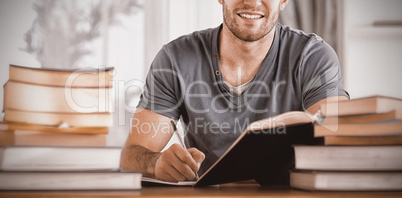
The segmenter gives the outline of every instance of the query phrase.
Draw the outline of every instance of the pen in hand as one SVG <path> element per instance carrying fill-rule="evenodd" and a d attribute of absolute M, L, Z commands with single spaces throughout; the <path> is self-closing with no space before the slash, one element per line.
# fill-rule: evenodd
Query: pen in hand
<path fill-rule="evenodd" d="M 178 132 L 175 124 L 173 120 L 171 120 L 171 122 L 174 132 L 177 136 L 181 145 L 183 146 L 183 148 L 187 150 L 187 148 L 181 138 Z M 196 174 L 196 179 L 200 178 L 199 177 L 197 171 Z"/>

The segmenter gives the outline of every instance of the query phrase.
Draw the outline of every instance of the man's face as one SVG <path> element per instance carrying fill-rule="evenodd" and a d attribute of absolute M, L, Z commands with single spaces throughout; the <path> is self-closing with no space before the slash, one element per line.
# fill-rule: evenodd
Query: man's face
<path fill-rule="evenodd" d="M 228 28 L 235 36 L 241 40 L 249 42 L 257 41 L 264 37 L 271 32 L 277 21 L 280 10 L 280 6 L 281 0 L 222 0 L 224 22 Z"/>

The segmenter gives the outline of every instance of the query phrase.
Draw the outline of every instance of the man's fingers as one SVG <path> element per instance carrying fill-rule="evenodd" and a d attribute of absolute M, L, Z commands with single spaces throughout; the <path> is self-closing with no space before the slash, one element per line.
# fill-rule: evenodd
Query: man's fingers
<path fill-rule="evenodd" d="M 168 166 L 166 169 L 166 170 L 171 177 L 175 179 L 175 182 L 179 181 L 183 181 L 186 180 L 186 177 L 182 174 L 175 168 L 172 166 Z"/>
<path fill-rule="evenodd" d="M 160 158 L 156 161 L 155 166 L 155 176 L 161 179 L 174 182 L 187 180 L 191 180 L 195 178 L 201 164 L 205 157 L 203 153 L 198 150 L 194 148 L 191 148 L 187 150 L 182 147 L 180 144 L 175 144 L 161 154 Z"/>
<path fill-rule="evenodd" d="M 180 171 L 173 167 L 176 160 L 180 163 L 183 163 L 175 156 L 173 152 L 166 152 L 158 159 L 155 165 L 156 165 L 157 170 L 155 170 L 157 178 L 160 179 L 173 182 L 182 181 L 186 180 L 186 178 Z M 192 172 L 190 168 L 188 167 L 191 173 Z"/>
<path fill-rule="evenodd" d="M 205 154 L 198 150 L 199 149 L 194 148 L 190 148 L 186 150 L 191 154 L 191 155 L 193 158 L 197 163 L 198 167 L 200 167 L 200 165 L 204 160 L 205 158 Z"/>
<path fill-rule="evenodd" d="M 195 176 L 195 172 L 191 169 L 189 165 L 185 163 L 178 158 L 175 153 L 171 152 L 173 153 L 168 153 L 170 161 L 169 162 L 173 168 L 177 171 L 185 178 L 181 180 L 183 180 L 187 179 L 188 180 L 192 180 Z M 176 176 L 175 178 L 177 178 Z"/>
<path fill-rule="evenodd" d="M 179 145 L 176 145 L 174 149 L 174 153 L 180 160 L 186 164 L 192 169 L 194 173 L 198 171 L 199 168 L 196 161 L 195 161 L 190 153 L 185 149 Z M 174 146 L 173 144 L 172 148 Z"/>
<path fill-rule="evenodd" d="M 169 165 L 165 159 L 166 153 L 165 155 L 161 155 L 157 160 L 155 164 L 155 169 L 154 173 L 156 178 L 159 179 L 166 181 L 173 182 L 177 182 L 178 180 L 171 176 L 172 175 L 168 172 L 172 170 L 171 169 L 169 170 L 170 165 Z"/>
<path fill-rule="evenodd" d="M 171 174 L 167 172 L 164 174 L 164 178 L 161 179 L 169 182 L 177 182 L 179 181 L 172 176 L 171 175 Z"/>

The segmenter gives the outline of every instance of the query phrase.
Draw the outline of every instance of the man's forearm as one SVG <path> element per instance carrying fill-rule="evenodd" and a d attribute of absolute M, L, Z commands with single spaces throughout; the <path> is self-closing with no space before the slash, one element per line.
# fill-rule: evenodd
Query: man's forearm
<path fill-rule="evenodd" d="M 160 154 L 159 152 L 153 152 L 150 150 L 142 146 L 138 145 L 129 145 L 131 146 L 127 146 L 122 150 L 121 159 L 121 163 L 120 165 L 122 170 L 139 170 L 144 171 L 144 176 L 150 177 L 154 177 L 154 168 L 156 160 L 159 158 Z"/>

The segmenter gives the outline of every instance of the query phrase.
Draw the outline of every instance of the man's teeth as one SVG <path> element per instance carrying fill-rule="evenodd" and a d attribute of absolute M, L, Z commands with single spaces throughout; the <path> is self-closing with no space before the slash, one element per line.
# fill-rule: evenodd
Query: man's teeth
<path fill-rule="evenodd" d="M 261 18 L 264 16 L 260 15 L 255 15 L 243 14 L 239 14 L 240 16 L 245 18 L 252 19 Z"/>

